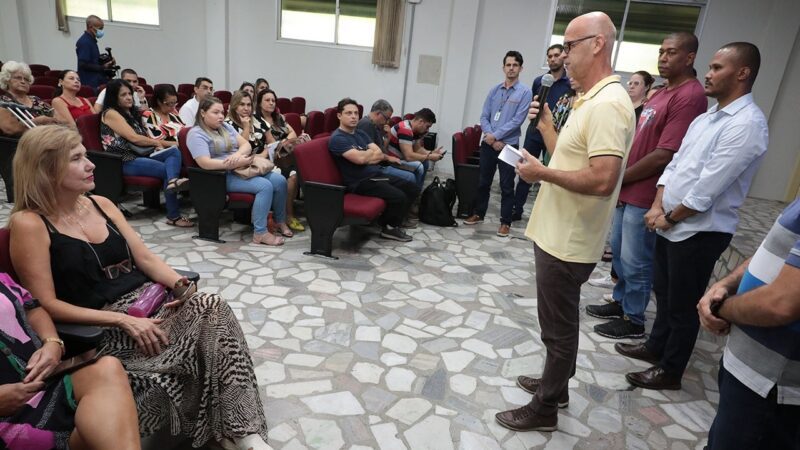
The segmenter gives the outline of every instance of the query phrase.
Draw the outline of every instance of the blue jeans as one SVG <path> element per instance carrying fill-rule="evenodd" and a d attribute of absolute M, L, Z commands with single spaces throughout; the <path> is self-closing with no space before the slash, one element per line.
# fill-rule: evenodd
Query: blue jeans
<path fill-rule="evenodd" d="M 507 225 L 511 224 L 513 205 L 514 207 L 514 190 L 515 168 L 498 159 L 499 152 L 494 150 L 491 146 L 485 143 L 481 143 L 480 149 L 479 178 L 479 183 L 477 192 L 475 209 L 473 213 L 483 218 L 488 208 L 490 191 L 496 169 L 499 169 L 500 175 L 501 201 L 500 222 Z"/>
<path fill-rule="evenodd" d="M 180 177 L 181 164 L 182 164 L 181 154 L 177 147 L 172 147 L 152 157 L 139 157 L 131 161 L 123 163 L 123 175 L 128 176 L 144 176 L 160 178 L 164 181 L 163 187 L 166 188 L 167 182 L 172 179 Z M 179 204 L 177 194 L 164 192 L 168 220 L 180 218 Z"/>
<path fill-rule="evenodd" d="M 633 323 L 643 325 L 645 321 L 644 312 L 650 299 L 653 280 L 653 256 L 656 234 L 646 229 L 643 215 L 649 210 L 628 204 L 624 204 L 616 208 L 612 226 L 611 241 L 613 256 L 612 264 L 617 273 L 618 279 L 613 291 L 613 298 L 622 304 L 624 312 Z"/>
<path fill-rule="evenodd" d="M 712 424 L 708 437 L 708 450 L 733 449 L 800 449 L 800 406 L 777 404 L 776 386 L 771 390 L 767 397 L 763 398 L 743 384 L 725 369 L 720 361 L 718 378 L 719 392 L 719 403 L 716 416 Z"/>
<path fill-rule="evenodd" d="M 265 175 L 244 179 L 229 171 L 226 177 L 227 192 L 241 192 L 255 194 L 255 200 L 252 207 L 252 223 L 256 234 L 264 234 L 267 230 L 267 217 L 271 207 L 274 214 L 275 223 L 286 223 L 287 180 L 280 173 L 270 172 Z"/>
<path fill-rule="evenodd" d="M 427 161 L 423 162 L 417 161 L 403 161 L 402 164 L 409 167 L 414 168 L 414 172 L 404 170 L 389 166 L 383 166 L 382 171 L 387 175 L 395 176 L 414 183 L 421 189 L 423 189 L 424 182 L 428 164 Z"/>

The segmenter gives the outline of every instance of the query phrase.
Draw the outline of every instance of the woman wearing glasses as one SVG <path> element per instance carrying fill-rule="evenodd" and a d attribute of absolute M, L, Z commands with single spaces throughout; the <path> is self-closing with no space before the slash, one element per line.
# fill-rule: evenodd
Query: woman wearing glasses
<path fill-rule="evenodd" d="M 62 126 L 44 126 L 27 132 L 19 142 L 14 164 L 16 202 L 10 222 L 11 236 L 10 250 L 12 262 L 22 282 L 56 321 L 106 326 L 103 342 L 109 354 L 120 359 L 128 373 L 138 410 L 142 435 L 150 434 L 166 426 L 191 438 L 193 446 L 201 446 L 213 439 L 218 441 L 233 440 L 238 448 L 266 449 L 266 424 L 252 363 L 241 328 L 227 303 L 217 295 L 196 292 L 195 285 L 182 277 L 149 250 L 113 203 L 102 197 L 85 195 L 94 188 L 93 165 L 87 158 L 78 133 Z M 171 290 L 172 297 L 148 319 L 126 315 L 128 308 L 151 283 L 159 283 Z"/>
<path fill-rule="evenodd" d="M 144 123 L 147 128 L 148 132 L 152 138 L 168 142 L 177 143 L 179 130 L 185 126 L 184 122 L 181 120 L 175 108 L 177 104 L 177 93 L 173 85 L 167 84 L 161 84 L 155 87 L 153 97 L 153 105 L 142 113 Z"/>

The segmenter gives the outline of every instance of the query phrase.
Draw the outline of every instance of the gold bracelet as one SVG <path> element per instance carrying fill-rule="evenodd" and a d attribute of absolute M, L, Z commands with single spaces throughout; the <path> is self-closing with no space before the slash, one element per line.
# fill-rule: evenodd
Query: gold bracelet
<path fill-rule="evenodd" d="M 65 354 L 65 344 L 63 340 L 59 338 L 55 337 L 50 337 L 42 339 L 43 345 L 50 342 L 54 342 L 58 344 L 61 348 L 62 352 L 62 355 Z"/>

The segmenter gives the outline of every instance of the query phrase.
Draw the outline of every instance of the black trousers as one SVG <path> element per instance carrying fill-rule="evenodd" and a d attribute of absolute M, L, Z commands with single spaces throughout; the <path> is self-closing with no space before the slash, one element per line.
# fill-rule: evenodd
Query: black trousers
<path fill-rule="evenodd" d="M 696 306 L 706 290 L 716 262 L 731 240 L 732 234 L 717 232 L 700 232 L 682 242 L 672 242 L 660 236 L 656 238 L 654 257 L 654 279 L 653 288 L 657 303 L 657 311 L 652 331 L 645 345 L 651 353 L 660 357 L 659 365 L 666 373 L 676 376 L 682 376 L 693 351 L 700 325 Z"/>
<path fill-rule="evenodd" d="M 378 220 L 381 225 L 390 225 L 394 227 L 400 226 L 407 214 L 410 206 L 415 200 L 421 191 L 416 184 L 400 178 L 392 176 L 381 176 L 373 179 L 369 179 L 363 180 L 356 185 L 352 192 L 362 195 L 377 197 L 383 199 L 386 203 L 386 208 Z"/>

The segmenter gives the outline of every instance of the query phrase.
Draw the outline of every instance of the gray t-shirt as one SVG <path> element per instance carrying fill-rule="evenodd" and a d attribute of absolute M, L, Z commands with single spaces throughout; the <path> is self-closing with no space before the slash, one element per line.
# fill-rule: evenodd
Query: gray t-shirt
<path fill-rule="evenodd" d="M 369 137 L 372 142 L 382 149 L 384 148 L 384 139 L 385 135 L 381 127 L 379 127 L 372 123 L 368 115 L 366 115 L 360 119 L 357 125 L 357 129 L 362 131 L 366 133 Z"/>

